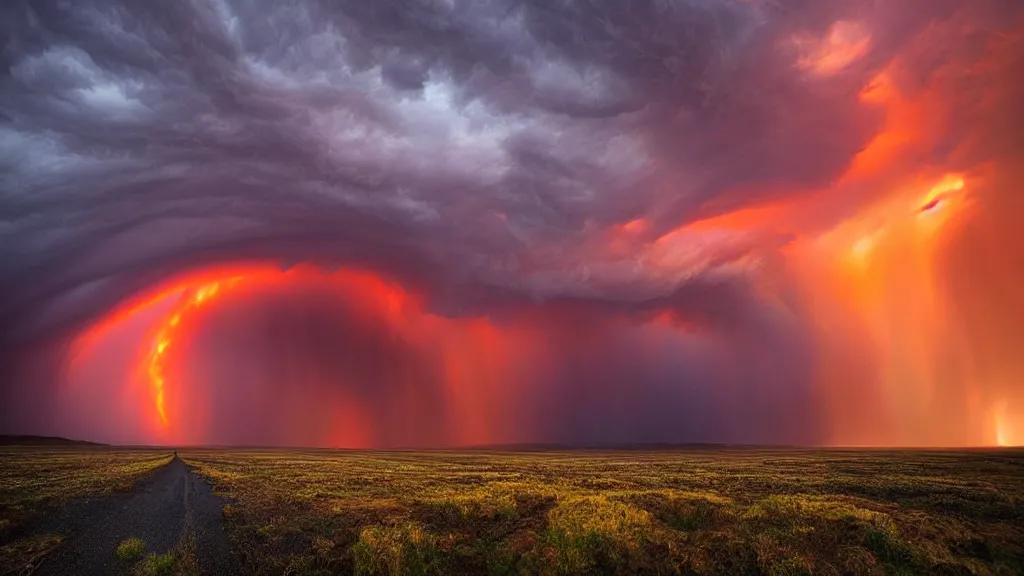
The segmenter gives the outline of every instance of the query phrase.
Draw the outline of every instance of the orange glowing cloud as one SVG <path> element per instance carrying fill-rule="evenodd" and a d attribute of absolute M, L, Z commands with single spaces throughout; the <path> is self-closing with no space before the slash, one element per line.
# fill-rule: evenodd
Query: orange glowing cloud
<path fill-rule="evenodd" d="M 178 337 L 181 324 L 193 310 L 211 301 L 225 289 L 234 287 L 245 278 L 263 277 L 280 272 L 276 267 L 265 265 L 236 265 L 201 269 L 130 298 L 79 335 L 74 342 L 71 355 L 72 369 L 77 359 L 87 356 L 89 351 L 115 327 L 123 324 L 130 318 L 146 311 L 171 303 L 146 345 L 140 361 L 140 370 L 147 385 L 153 402 L 152 406 L 159 428 L 166 430 L 170 422 L 166 403 L 167 387 L 166 365 L 167 356 Z"/>
<path fill-rule="evenodd" d="M 502 395 L 515 391 L 508 379 L 511 369 L 512 332 L 498 330 L 485 318 L 451 319 L 424 312 L 420 297 L 369 272 L 345 269 L 328 273 L 305 265 L 285 270 L 266 266 L 233 267 L 206 269 L 169 282 L 170 289 L 158 289 L 134 299 L 83 336 L 83 340 L 101 338 L 104 329 L 169 298 L 175 301 L 158 321 L 138 366 L 149 390 L 153 411 L 164 441 L 201 441 L 194 430 L 175 430 L 179 415 L 171 410 L 172 404 L 180 411 L 190 406 L 190 421 L 196 422 L 198 408 L 189 404 L 199 398 L 174 398 L 193 383 L 177 380 L 190 369 L 170 369 L 170 364 L 189 361 L 176 352 L 187 349 L 197 327 L 195 320 L 199 311 L 242 293 L 293 289 L 301 285 L 320 286 L 322 290 L 332 290 L 350 309 L 382 320 L 393 333 L 418 349 L 427 350 L 438 360 L 446 405 L 458 415 L 451 432 L 460 443 L 487 443 L 495 440 L 502 429 Z M 364 402 L 338 382 L 325 400 L 331 404 L 337 426 L 319 441 L 338 446 L 369 447 L 380 441 L 380 422 L 374 421 Z M 415 387 L 425 375 L 409 371 L 405 385 Z M 396 396 L 392 401 L 401 405 L 409 399 Z M 413 413 L 417 407 L 408 405 L 401 410 Z"/>
<path fill-rule="evenodd" d="M 180 294 L 177 304 L 170 310 L 155 332 L 148 351 L 142 362 L 153 400 L 153 407 L 162 426 L 166 429 L 170 424 L 166 400 L 168 389 L 174 383 L 168 381 L 166 365 L 169 353 L 178 340 L 190 337 L 182 331 L 183 323 L 198 310 L 228 295 L 236 288 L 249 284 L 265 286 L 286 281 L 294 281 L 320 273 L 305 267 L 282 270 L 269 267 L 236 268 L 212 269 L 175 281 L 169 292 Z M 393 321 L 401 315 L 407 298 L 404 292 L 383 282 L 369 274 L 350 272 L 334 273 L 334 278 L 361 287 L 352 294 L 367 295 Z M 157 298 L 142 298 L 141 303 L 128 307 L 128 315 L 150 304 Z M 347 419 L 355 421 L 356 417 L 350 410 L 345 413 Z M 357 443 L 365 442 L 365 437 L 353 437 Z"/>
<path fill-rule="evenodd" d="M 788 273 L 796 279 L 817 334 L 819 394 L 831 428 L 828 443 L 866 445 L 1002 445 L 1018 442 L 1019 410 L 1011 391 L 985 378 L 1024 375 L 1013 359 L 988 353 L 984 361 L 964 342 L 963 325 L 970 322 L 980 333 L 995 327 L 995 322 L 982 325 L 965 317 L 963 298 L 996 289 L 977 285 L 955 299 L 948 287 L 950 271 L 943 268 L 948 250 L 963 241 L 962 231 L 980 226 L 977 216 L 993 209 L 984 204 L 997 200 L 988 189 L 991 168 L 982 164 L 947 167 L 928 156 L 948 135 L 955 109 L 948 89 L 959 68 L 941 68 L 925 83 L 908 82 L 905 57 L 897 57 L 860 90 L 861 105 L 882 111 L 884 123 L 831 187 L 809 194 L 794 195 L 695 221 L 663 235 L 656 243 L 671 245 L 703 242 L 766 231 L 792 240 L 782 248 Z M 800 39 L 797 66 L 813 74 L 832 75 L 854 63 L 870 49 L 870 34 L 859 26 L 837 22 L 824 40 Z M 967 26 L 930 29 L 911 42 L 913 54 L 951 35 L 966 33 Z M 992 68 L 976 63 L 969 74 Z M 987 254 L 996 248 L 974 244 Z"/>

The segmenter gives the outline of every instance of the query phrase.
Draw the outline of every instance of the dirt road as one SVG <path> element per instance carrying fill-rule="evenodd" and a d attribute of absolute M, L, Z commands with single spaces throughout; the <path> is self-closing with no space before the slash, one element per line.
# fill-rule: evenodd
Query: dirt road
<path fill-rule="evenodd" d="M 40 575 L 94 575 L 129 574 L 137 561 L 118 560 L 116 553 L 117 547 L 125 539 L 136 536 L 146 543 L 146 554 L 174 553 L 180 570 L 188 574 L 230 575 L 237 573 L 222 523 L 222 500 L 212 494 L 211 488 L 176 457 L 167 466 L 140 482 L 129 492 L 74 502 L 36 521 L 31 531 L 40 534 L 59 534 L 67 538 L 57 549 L 43 560 L 34 573 Z"/>

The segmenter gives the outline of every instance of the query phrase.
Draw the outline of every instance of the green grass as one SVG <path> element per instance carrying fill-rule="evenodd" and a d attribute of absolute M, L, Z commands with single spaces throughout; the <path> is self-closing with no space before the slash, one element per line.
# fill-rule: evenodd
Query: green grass
<path fill-rule="evenodd" d="M 178 574 L 178 562 L 174 555 L 169 553 L 160 555 L 151 553 L 140 563 L 136 571 L 140 576 L 170 576 Z"/>
<path fill-rule="evenodd" d="M 0 560 L 0 574 L 20 573 L 58 545 L 60 535 L 19 537 L 18 530 L 27 520 L 52 508 L 73 499 L 130 489 L 135 481 L 170 462 L 173 455 L 168 451 L 132 450 L 77 446 L 71 447 L 3 446 L 0 450 Z"/>
<path fill-rule="evenodd" d="M 652 452 L 430 452 L 199 450 L 182 455 L 231 500 L 223 516 L 246 573 L 261 574 L 689 574 L 754 575 L 1024 574 L 1024 453 L 1017 451 L 880 451 L 748 450 Z"/>
<path fill-rule="evenodd" d="M 126 561 L 134 560 L 142 556 L 145 552 L 146 546 L 143 540 L 133 537 L 125 540 L 120 543 L 116 550 L 116 555 L 119 560 Z"/>

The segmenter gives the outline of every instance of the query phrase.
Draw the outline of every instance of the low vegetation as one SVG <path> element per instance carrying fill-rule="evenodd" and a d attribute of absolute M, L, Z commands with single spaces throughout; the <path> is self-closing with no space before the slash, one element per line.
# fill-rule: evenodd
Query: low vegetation
<path fill-rule="evenodd" d="M 132 537 L 121 542 L 116 551 L 116 555 L 119 560 L 124 561 L 134 560 L 141 557 L 145 553 L 146 547 L 144 541 L 138 538 Z"/>
<path fill-rule="evenodd" d="M 560 452 L 508 453 L 460 452 L 226 451 L 192 451 L 182 456 L 232 501 L 223 512 L 245 573 L 398 575 L 461 574 L 650 574 L 795 575 L 1024 574 L 1024 451 L 921 452 L 757 450 L 650 452 Z"/>
<path fill-rule="evenodd" d="M 168 464 L 174 455 L 166 450 L 120 450 L 105 448 L 52 448 L 5 446 L 0 448 L 0 507 L 0 523 L 8 532 L 43 508 L 85 496 L 92 496 L 117 491 L 129 490 L 137 480 Z"/>
<path fill-rule="evenodd" d="M 197 561 L 196 552 L 197 543 L 194 533 L 187 533 L 169 552 L 162 554 L 151 553 L 145 555 L 146 547 L 144 542 L 137 538 L 130 538 L 121 543 L 117 551 L 117 558 L 131 567 L 130 571 L 118 569 L 117 573 L 126 574 L 130 573 L 134 576 L 199 576 L 201 572 Z"/>
<path fill-rule="evenodd" d="M 29 536 L 19 533 L 19 529 L 34 516 L 72 499 L 130 489 L 135 481 L 170 462 L 173 455 L 167 451 L 113 449 L 99 446 L 0 446 L 0 561 L 0 574 L 28 573 L 41 558 L 55 548 L 62 539 L 59 535 Z"/>
<path fill-rule="evenodd" d="M 42 559 L 56 548 L 64 539 L 59 535 L 43 535 L 21 538 L 0 547 L 0 574 L 6 575 L 11 574 L 31 574 Z"/>
<path fill-rule="evenodd" d="M 172 553 L 162 554 L 155 554 L 151 553 L 141 562 L 136 571 L 139 576 L 172 576 L 179 573 L 177 559 Z"/>

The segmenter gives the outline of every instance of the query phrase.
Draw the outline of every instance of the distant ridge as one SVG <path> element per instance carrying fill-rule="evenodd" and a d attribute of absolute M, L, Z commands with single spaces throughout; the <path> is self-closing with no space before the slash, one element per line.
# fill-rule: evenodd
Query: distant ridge
<path fill-rule="evenodd" d="M 556 443 L 541 443 L 474 445 L 454 448 L 452 450 L 481 451 L 572 451 L 576 450 L 645 451 L 710 451 L 733 450 L 768 449 L 813 448 L 782 445 L 751 445 L 695 442 L 687 443 L 641 442 L 616 443 L 580 443 L 576 444 Z"/>
<path fill-rule="evenodd" d="M 48 446 L 108 446 L 105 444 L 79 440 L 75 440 L 59 437 L 28 435 L 0 435 L 0 445 L 8 446 L 13 445 Z"/>

